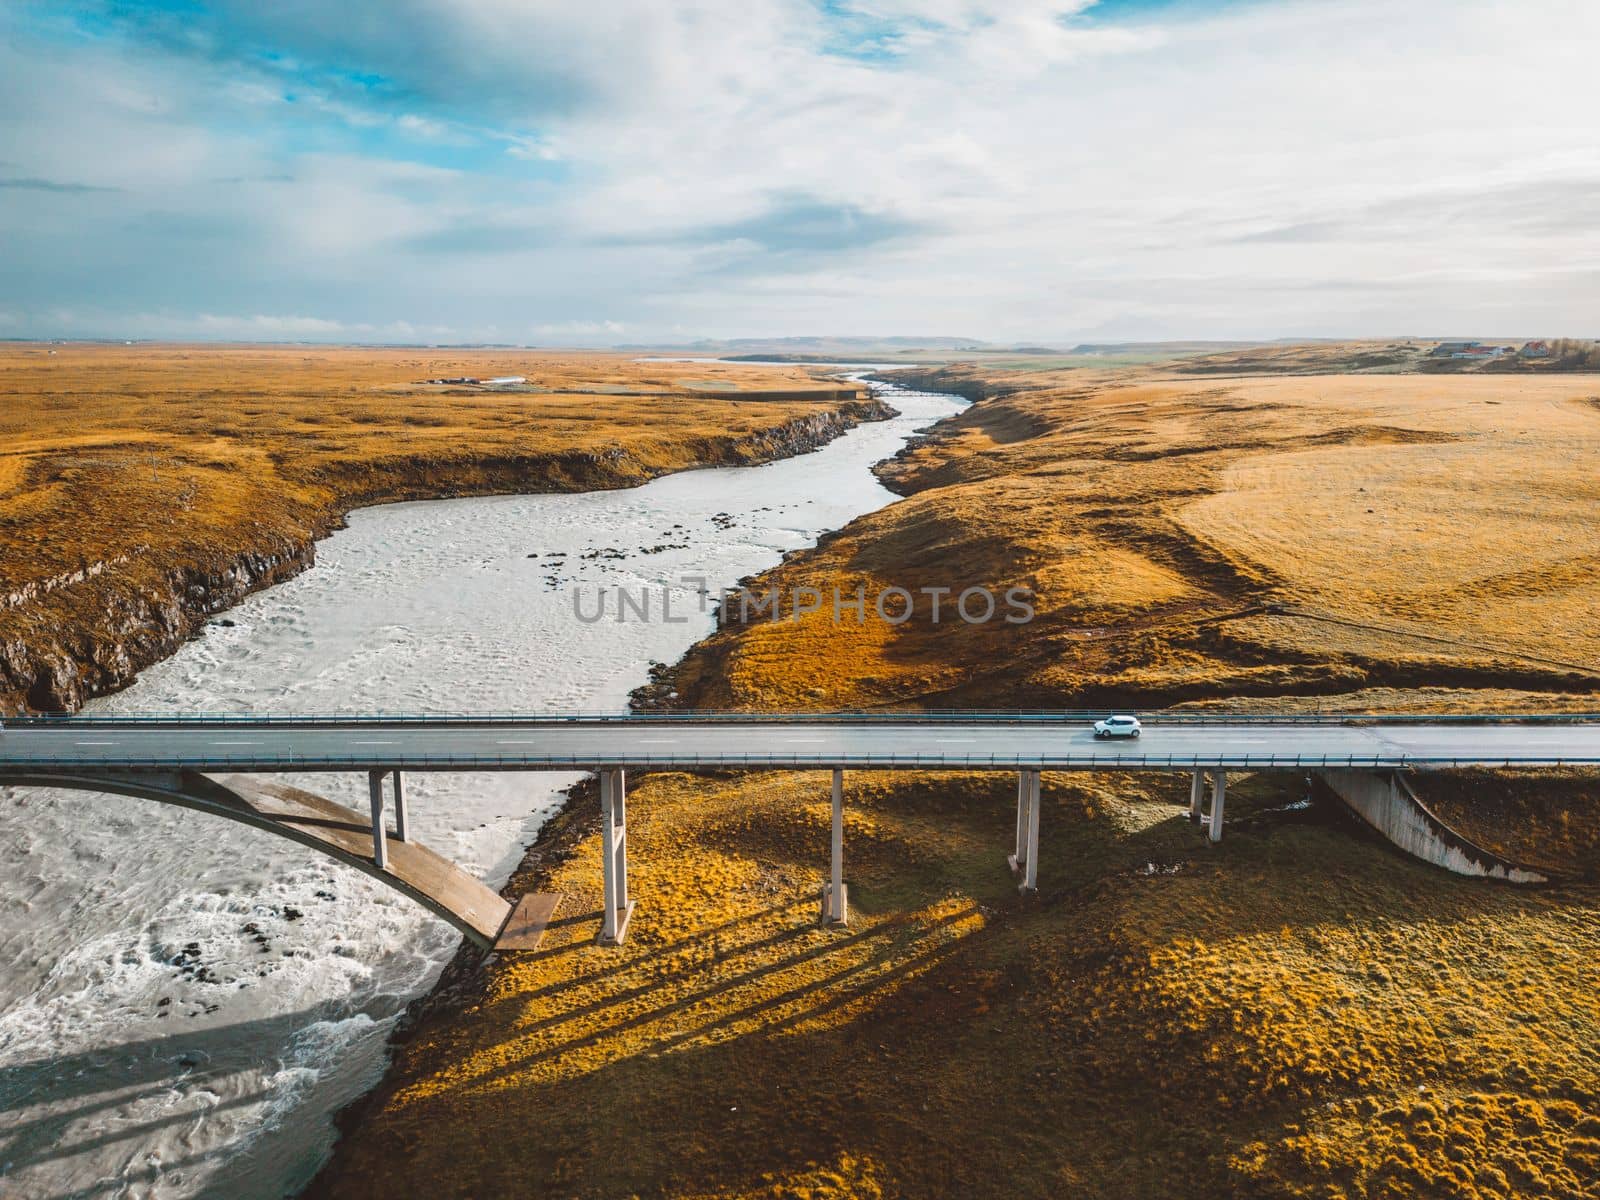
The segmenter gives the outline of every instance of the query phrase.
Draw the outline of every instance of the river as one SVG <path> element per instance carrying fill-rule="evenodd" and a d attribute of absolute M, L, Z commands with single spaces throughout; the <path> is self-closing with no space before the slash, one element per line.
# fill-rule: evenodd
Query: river
<path fill-rule="evenodd" d="M 378 883 L 309 851 L 227 822 L 142 800 L 32 789 L 0 789 L 0 1185 L 0 1196 L 57 1197 L 226 1195 L 238 1200 L 297 1192 L 329 1154 L 333 1112 L 374 1085 L 386 1064 L 385 1038 L 405 1005 L 430 987 L 460 941 L 454 930 Z M 763 466 L 686 471 L 625 491 L 433 501 L 361 509 L 319 546 L 317 565 L 294 579 L 249 598 L 123 692 L 90 703 L 88 712 L 325 713 L 619 711 L 655 661 L 673 661 L 712 629 L 690 577 L 724 587 L 895 498 L 869 472 L 917 431 L 963 407 L 958 397 L 881 388 L 900 417 L 859 427 L 817 452 Z M 500 886 L 577 775 L 491 774 L 407 777 L 414 836 Z M 601 588 L 672 589 L 682 623 L 579 620 L 574 591 L 590 611 Z M 365 777 L 305 774 L 288 780 L 357 808 L 365 804 Z"/>

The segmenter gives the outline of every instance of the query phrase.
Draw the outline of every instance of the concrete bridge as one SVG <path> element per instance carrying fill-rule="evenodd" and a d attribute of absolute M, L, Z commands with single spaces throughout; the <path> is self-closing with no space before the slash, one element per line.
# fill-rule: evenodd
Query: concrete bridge
<path fill-rule="evenodd" d="M 0 786 L 56 787 L 133 796 L 211 813 L 299 842 L 374 876 L 449 921 L 480 946 L 533 945 L 552 910 L 551 898 L 525 897 L 516 909 L 472 875 L 410 839 L 404 777 L 411 771 L 593 771 L 599 774 L 604 828 L 602 942 L 621 943 L 632 908 L 627 885 L 626 771 L 643 769 L 832 770 L 831 867 L 822 891 L 821 920 L 836 924 L 848 919 L 843 874 L 843 770 L 998 770 L 1018 776 L 1016 838 L 1009 860 L 1025 891 L 1036 888 L 1042 771 L 1183 771 L 1190 775 L 1190 816 L 1214 843 L 1222 837 L 1229 770 L 1315 772 L 1363 818 L 1406 851 L 1451 870 L 1521 882 L 1542 878 L 1469 843 L 1428 812 L 1406 782 L 1406 773 L 1445 768 L 1600 764 L 1600 714 L 1512 717 L 1267 717 L 1164 714 L 1147 718 L 1139 741 L 1096 741 L 1087 714 L 1056 714 L 574 716 L 570 717 L 81 717 L 13 719 L 0 734 Z M 262 775 L 355 770 L 367 774 L 370 803 L 366 815 Z"/>

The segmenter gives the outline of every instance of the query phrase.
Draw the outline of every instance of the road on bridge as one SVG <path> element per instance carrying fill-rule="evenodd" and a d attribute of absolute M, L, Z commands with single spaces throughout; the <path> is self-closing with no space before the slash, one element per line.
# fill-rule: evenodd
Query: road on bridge
<path fill-rule="evenodd" d="M 902 769 L 908 768 L 1134 770 L 1205 767 L 1296 768 L 1343 766 L 1389 768 L 1600 763 L 1600 721 L 1510 721 L 1499 723 L 1365 719 L 1351 722 L 1149 718 L 1140 740 L 1097 741 L 1084 719 L 769 717 L 749 718 L 420 718 L 323 720 L 176 718 L 144 719 L 80 718 L 11 722 L 0 736 L 0 768 L 179 766 L 195 770 L 280 771 L 328 769 L 491 770 L 711 767 Z"/>

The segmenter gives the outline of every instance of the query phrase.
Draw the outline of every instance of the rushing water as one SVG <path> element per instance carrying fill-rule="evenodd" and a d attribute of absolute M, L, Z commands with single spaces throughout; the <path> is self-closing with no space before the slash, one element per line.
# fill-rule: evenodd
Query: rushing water
<path fill-rule="evenodd" d="M 333 1144 L 332 1112 L 377 1082 L 389 1028 L 406 1003 L 429 987 L 459 941 L 454 930 L 371 879 L 301 848 L 218 819 L 136 799 L 25 789 L 0 793 L 0 1196 L 278 1196 L 303 1186 Z M 321 545 L 314 569 L 247 600 L 121 694 L 92 703 L 90 711 L 363 712 L 618 710 L 646 676 L 649 660 L 672 661 L 712 628 L 685 575 L 725 587 L 892 498 L 868 470 L 920 428 L 959 409 L 957 398 L 888 389 L 900 418 L 860 427 L 816 453 L 763 466 L 684 472 L 626 491 L 424 502 L 364 509 Z M 500 886 L 576 775 L 550 774 L 412 775 L 406 780 L 417 838 Z M 614 587 L 673 587 L 687 623 L 581 622 L 573 612 L 572 591 Z M 364 776 L 308 775 L 286 779 L 352 806 L 364 805 Z"/>

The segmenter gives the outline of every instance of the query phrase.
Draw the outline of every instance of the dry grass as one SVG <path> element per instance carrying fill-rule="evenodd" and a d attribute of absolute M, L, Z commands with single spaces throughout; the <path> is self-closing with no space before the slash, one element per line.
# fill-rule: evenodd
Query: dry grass
<path fill-rule="evenodd" d="M 237 510 L 300 508 L 315 514 L 347 500 L 346 491 L 403 490 L 417 481 L 384 476 L 486 459 L 624 450 L 636 476 L 697 461 L 719 439 L 753 434 L 815 409 L 807 401 L 771 404 L 686 396 L 673 378 L 685 365 L 634 363 L 623 356 L 367 349 L 67 345 L 49 354 L 42 346 L 0 346 L 0 523 L 6 534 L 0 588 L 8 588 L 134 547 L 143 534 L 157 535 L 175 507 L 191 523 L 225 530 L 237 524 Z M 525 373 L 542 390 L 533 394 L 420 386 L 426 377 Z M 805 372 L 694 365 L 695 375 L 781 388 L 818 386 Z M 596 400 L 593 388 L 624 385 L 636 392 Z"/>
<path fill-rule="evenodd" d="M 1554 768 L 1549 769 L 1506 771 L 1474 770 L 1427 775 L 1416 780 L 1419 793 L 1436 814 L 1477 844 L 1551 873 L 1561 873 L 1600 883 L 1600 776 L 1588 769 Z"/>
<path fill-rule="evenodd" d="M 1307 380 L 1263 381 L 1242 392 L 1251 406 L 1280 406 L 1289 421 L 1326 422 L 1333 405 L 1351 425 L 1330 432 L 1328 446 L 1245 456 L 1222 471 L 1215 493 L 1179 507 L 1173 515 L 1197 543 L 1280 580 L 1277 597 L 1366 622 L 1388 622 L 1412 630 L 1504 647 L 1537 657 L 1600 664 L 1600 629 L 1592 619 L 1600 596 L 1600 495 L 1600 415 L 1588 401 L 1598 385 L 1585 381 L 1467 378 L 1448 382 L 1391 376 L 1327 389 Z"/>
<path fill-rule="evenodd" d="M 1174 703 L 1216 696 L 1337 699 L 1366 689 L 1429 684 L 1516 693 L 1518 705 L 1600 689 L 1600 521 L 1600 409 L 1592 402 L 1600 384 L 1581 378 L 1367 376 L 1127 383 L 1070 376 L 1072 387 L 1045 382 L 980 402 L 887 470 L 910 500 L 856 521 L 818 552 L 790 561 L 761 585 L 836 587 L 1032 587 L 1040 615 L 1031 625 L 974 627 L 920 617 L 897 627 L 846 631 L 851 654 L 839 657 L 832 619 L 760 625 L 719 635 L 686 682 L 724 706 L 765 708 L 811 697 L 796 681 L 815 678 L 832 705 L 927 702 L 962 705 Z"/>
<path fill-rule="evenodd" d="M 111 643 L 137 643 L 141 627 L 162 627 L 149 648 L 134 647 L 131 658 L 147 660 L 184 631 L 173 613 L 190 583 L 218 581 L 250 554 L 290 562 L 357 504 L 443 495 L 628 486 L 680 467 L 770 459 L 793 424 L 861 407 L 803 370 L 692 365 L 693 380 L 679 381 L 688 365 L 637 363 L 622 355 L 281 347 L 0 346 L 0 711 L 24 689 L 39 662 L 64 663 L 117 655 Z M 424 378 L 525 374 L 537 391 L 486 391 L 423 385 Z M 124 667 L 108 661 L 97 666 L 111 685 L 126 682 Z M 712 383 L 729 390 L 690 396 L 683 389 Z"/>
<path fill-rule="evenodd" d="M 847 790 L 850 929 L 825 932 L 815 922 L 827 841 L 826 776 L 801 774 L 710 779 L 657 775 L 636 788 L 629 811 L 635 923 L 621 950 L 598 948 L 598 847 L 591 836 L 540 882 L 568 896 L 543 949 L 494 962 L 466 1011 L 424 1021 L 322 1185 L 329 1194 L 359 1196 L 422 1188 L 439 1195 L 858 1196 L 1583 1195 L 1599 1181 L 1600 895 L 1591 890 L 1529 893 L 1453 880 L 1324 824 L 1273 811 L 1293 796 L 1282 779 L 1239 779 L 1228 842 L 1208 850 L 1182 816 L 1183 779 L 1046 776 L 1040 898 L 1019 899 L 1000 861 L 1014 828 L 1009 780 L 967 775 L 850 776 Z"/>
<path fill-rule="evenodd" d="M 322 1186 L 339 1195 L 969 1196 L 1600 1196 L 1600 896 L 1589 882 L 1531 894 L 1457 880 L 1401 859 L 1348 826 L 1282 811 L 1298 781 L 1247 777 L 1231 787 L 1229 840 L 1209 850 L 1180 816 L 1184 779 L 1047 777 L 1040 897 L 1020 900 L 1000 862 L 1013 834 L 1010 781 L 974 776 L 850 776 L 847 859 L 853 922 L 840 933 L 814 925 L 828 823 L 824 779 L 802 774 L 648 779 L 632 793 L 630 847 L 637 914 L 625 948 L 598 949 L 598 844 L 581 832 L 592 796 L 562 822 L 573 852 L 516 881 L 568 895 L 543 951 L 493 963 L 462 1010 L 439 1005 L 422 1024 Z M 922 703 L 998 706 L 1181 702 L 1259 706 L 1448 709 L 1595 705 L 1600 536 L 1595 530 L 1600 385 L 1581 378 L 1402 377 L 1223 378 L 1265 370 L 1387 369 L 1382 347 L 1310 347 L 1189 361 L 1216 378 L 945 371 L 937 379 L 991 396 L 887 469 L 907 498 L 772 573 L 779 587 L 1032 587 L 1040 613 L 1033 625 L 834 624 L 830 615 L 724 630 L 687 660 L 674 684 L 697 702 L 757 708 Z M 182 570 L 209 571 L 248 552 L 290 553 L 357 502 L 456 492 L 617 485 L 689 464 L 767 454 L 762 437 L 819 404 L 682 395 L 739 379 L 788 390 L 806 373 L 528 353 L 146 347 L 0 348 L 0 595 L 107 561 L 108 571 L 0 613 L 0 653 L 112 637 Z M 1600 801 L 1592 776 L 1559 773 L 1518 781 L 1478 774 L 1427 780 L 1430 803 L 1494 849 L 1593 880 Z M 545 391 L 505 394 L 419 386 L 417 379 L 524 373 Z"/>
<path fill-rule="evenodd" d="M 1186 778 L 1046 776 L 1040 897 L 1021 900 L 1002 864 L 1015 822 L 1010 780 L 961 775 L 848 777 L 850 931 L 814 927 L 827 842 L 823 776 L 646 779 L 630 801 L 635 918 L 627 947 L 597 948 L 599 863 L 593 837 L 515 885 L 567 892 L 566 920 L 539 955 L 494 962 L 471 1011 L 432 1010 L 323 1183 L 334 1195 L 386 1195 L 406 1185 L 450 1195 L 717 1196 L 1600 1197 L 1600 895 L 1589 882 L 1531 892 L 1457 879 L 1412 862 L 1323 810 L 1291 811 L 1301 780 L 1257 775 L 1230 784 L 1228 840 L 1208 848 L 1183 818 Z M 1595 706 L 1591 520 L 1599 418 L 1586 381 L 1353 378 L 1207 382 L 1074 376 L 1017 378 L 952 369 L 938 374 L 991 396 L 888 469 L 909 500 L 867 517 L 766 577 L 760 586 L 1034 586 L 1042 615 L 1032 626 L 834 624 L 830 616 L 728 628 L 693 652 L 673 681 L 692 702 L 763 708 L 905 703 L 1078 704 L 1114 698 L 1282 708 L 1488 709 Z M 1428 778 L 1428 799 L 1474 836 L 1574 877 L 1593 872 L 1600 801 L 1592 776 L 1570 774 L 1510 787 L 1493 775 Z M 594 804 L 587 795 L 566 819 L 575 838 Z M 1528 523 L 1529 494 L 1553 514 L 1543 527 Z M 1363 521 L 1379 495 L 1393 520 Z"/>

